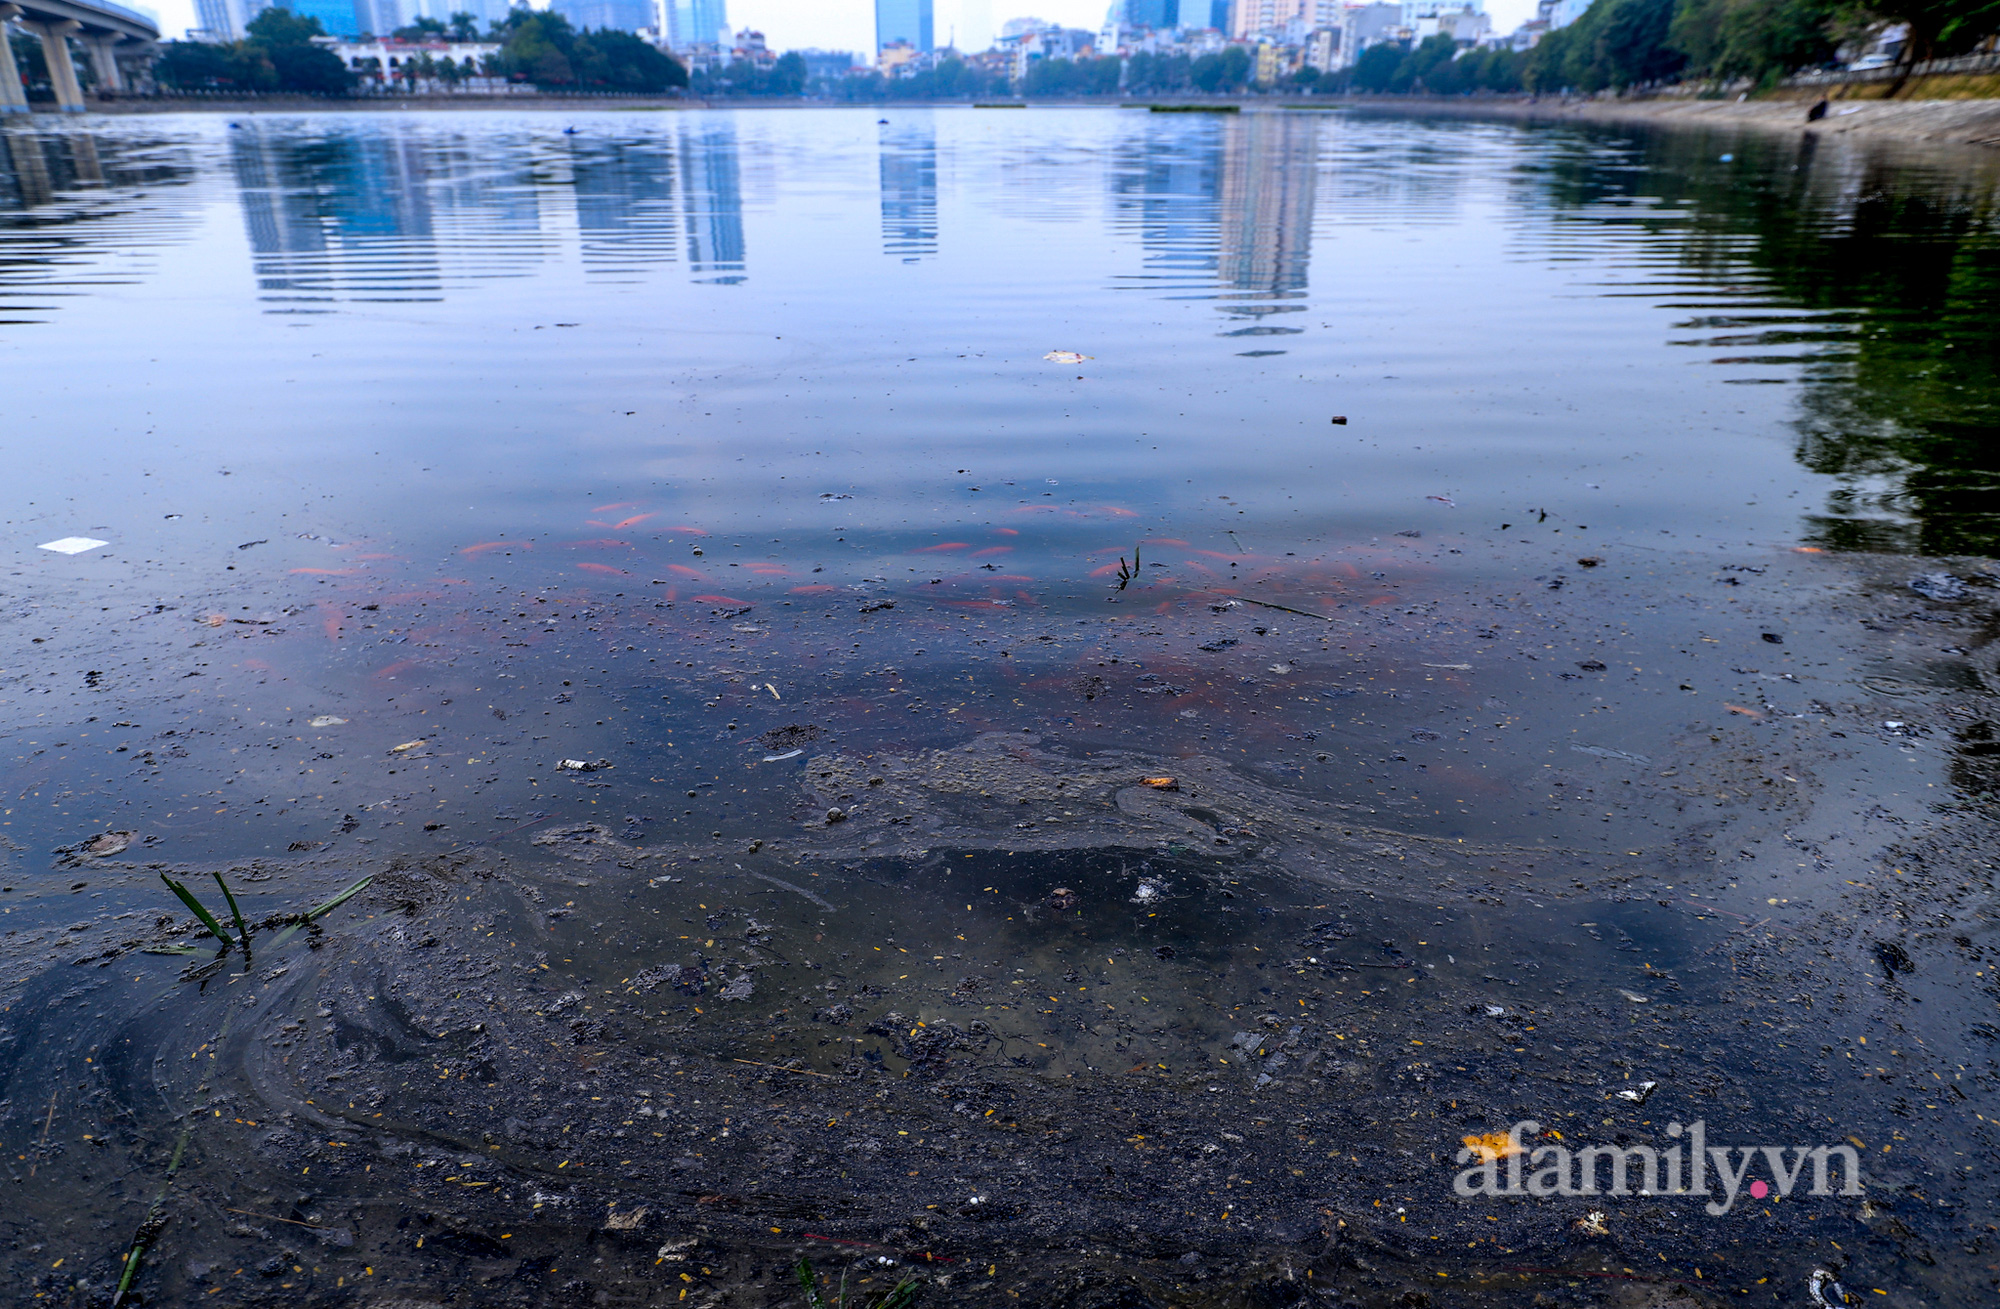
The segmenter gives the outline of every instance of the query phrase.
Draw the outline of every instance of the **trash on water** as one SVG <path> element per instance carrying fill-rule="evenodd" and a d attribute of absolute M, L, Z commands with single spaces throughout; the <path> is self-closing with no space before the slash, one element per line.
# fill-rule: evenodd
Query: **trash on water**
<path fill-rule="evenodd" d="M 1600 557 L 1594 556 L 1586 556 L 1577 559 L 1576 562 L 1579 566 L 1587 568 L 1593 568 L 1601 565 L 1603 561 Z"/>
<path fill-rule="evenodd" d="M 137 838 L 137 833 L 130 831 L 105 831 L 76 844 L 57 848 L 54 853 L 64 856 L 70 861 L 110 857 L 125 852 Z"/>
<path fill-rule="evenodd" d="M 1638 764 L 1645 764 L 1651 762 L 1648 756 L 1597 746 L 1572 743 L 1570 748 L 1576 752 L 1603 758 Z"/>
<path fill-rule="evenodd" d="M 773 684 L 767 682 L 763 687 L 773 696 L 774 700 L 781 700 L 781 696 Z"/>
<path fill-rule="evenodd" d="M 1056 887 L 1049 893 L 1048 900 L 1050 907 L 1060 911 L 1066 911 L 1075 908 L 1079 902 L 1079 898 L 1076 892 L 1066 887 Z"/>
<path fill-rule="evenodd" d="M 348 720 L 337 716 L 329 715 L 320 715 L 309 720 L 309 726 L 316 728 L 323 728 L 341 725 L 345 724 Z"/>
<path fill-rule="evenodd" d="M 1462 1138 L 1463 1146 L 1483 1161 L 1492 1161 L 1526 1153 L 1524 1146 L 1506 1131 L 1483 1134 L 1467 1135 Z"/>
<path fill-rule="evenodd" d="M 763 762 L 778 762 L 798 757 L 805 752 L 801 749 L 794 749 L 784 753 L 764 756 Z"/>
<path fill-rule="evenodd" d="M 1489 1017 L 1498 1018 L 1506 1015 L 1507 1011 L 1505 1007 L 1497 1004 L 1488 1004 L 1484 1006 L 1484 1013 Z"/>
<path fill-rule="evenodd" d="M 1940 572 L 1920 574 L 1906 583 L 1910 589 L 1926 599 L 1937 601 L 1951 601 L 1963 598 L 1967 589 L 1965 583 L 1951 574 Z"/>
<path fill-rule="evenodd" d="M 572 772 L 592 772 L 610 769 L 614 765 L 608 760 L 589 761 L 565 758 L 558 760 L 555 767 L 557 771 Z"/>
<path fill-rule="evenodd" d="M 1066 364 L 1076 364 L 1092 359 L 1093 357 L 1069 350 L 1053 350 L 1043 356 L 1044 360 Z"/>
<path fill-rule="evenodd" d="M 1138 885 L 1132 898 L 1132 903 L 1143 904 L 1149 904 L 1157 902 L 1162 897 L 1163 889 L 1160 883 L 1150 880 L 1142 880 Z"/>
<path fill-rule="evenodd" d="M 1608 1236 L 1609 1232 L 1606 1224 L 1607 1216 L 1605 1212 L 1600 1210 L 1590 1210 L 1573 1224 L 1577 1230 L 1589 1235 Z"/>
<path fill-rule="evenodd" d="M 1580 670 L 1588 672 L 1606 672 L 1607 666 L 1602 660 L 1589 659 L 1577 662 L 1577 666 Z"/>
<path fill-rule="evenodd" d="M 1658 1086 L 1658 1082 L 1649 1080 L 1638 1083 L 1635 1087 L 1623 1089 L 1614 1092 L 1612 1098 L 1624 1101 L 1636 1106 L 1643 1105 Z"/>
<path fill-rule="evenodd" d="M 84 537 L 67 537 L 41 544 L 38 548 L 70 555 L 78 554 L 108 545 L 107 541 Z"/>
<path fill-rule="evenodd" d="M 414 740 L 399 744 L 391 748 L 390 753 L 404 753 L 421 747 L 427 743 L 423 738 Z"/>
<path fill-rule="evenodd" d="M 1633 1003 L 1641 1004 L 1650 1003 L 1650 997 L 1640 993 L 1619 987 L 1618 993 L 1624 998 Z"/>
<path fill-rule="evenodd" d="M 1333 416 L 1330 421 L 1332 425 L 1348 425 L 1348 418 L 1342 414 L 1341 416 Z"/>
<path fill-rule="evenodd" d="M 1178 780 L 1171 776 L 1148 776 L 1141 779 L 1143 785 L 1159 790 L 1168 791 L 1176 791 L 1180 790 Z"/>
<path fill-rule="evenodd" d="M 1841 1306 L 1847 1303 L 1845 1293 L 1832 1272 L 1823 1268 L 1815 1268 L 1809 1276 L 1808 1291 L 1811 1302 L 1815 1309 L 1830 1309 L 1834 1306 Z"/>
<path fill-rule="evenodd" d="M 859 612 L 863 614 L 893 609 L 896 602 L 892 599 L 877 599 L 864 604 L 860 608 Z"/>
<path fill-rule="evenodd" d="M 825 818 L 827 823 L 831 824 L 845 821 L 847 814 L 841 808 L 835 807 L 827 810 Z"/>
<path fill-rule="evenodd" d="M 1456 502 L 1449 497 L 1441 495 L 1426 495 L 1426 499 L 1444 504 L 1448 507 L 1456 507 Z"/>

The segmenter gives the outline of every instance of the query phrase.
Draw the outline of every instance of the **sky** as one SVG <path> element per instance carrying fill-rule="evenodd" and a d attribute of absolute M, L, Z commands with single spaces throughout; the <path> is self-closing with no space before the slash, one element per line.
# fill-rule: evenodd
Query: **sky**
<path fill-rule="evenodd" d="M 812 48 L 869 52 L 873 47 L 873 4 L 867 0 L 728 0 L 728 15 L 733 27 L 762 29 L 773 49 Z M 1103 24 L 1108 0 L 934 0 L 935 39 L 941 44 L 952 38 L 960 49 L 970 51 L 986 48 L 1000 24 L 1011 17 L 1032 16 L 1096 32 Z M 1511 31 L 1534 14 L 1536 0 L 1487 0 L 1486 8 L 1499 32 Z M 175 37 L 195 25 L 192 0 L 155 0 L 166 36 Z M 536 7 L 545 7 L 546 0 L 537 0 Z"/>

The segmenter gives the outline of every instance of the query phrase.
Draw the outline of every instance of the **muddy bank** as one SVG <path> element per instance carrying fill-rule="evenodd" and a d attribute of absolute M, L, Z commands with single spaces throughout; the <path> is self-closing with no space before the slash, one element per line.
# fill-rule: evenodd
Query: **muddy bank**
<path fill-rule="evenodd" d="M 1647 99 L 1471 98 L 1428 100 L 1413 98 L 1363 98 L 1341 102 L 1342 107 L 1364 112 L 1426 116 L 1614 124 L 1653 124 L 1793 134 L 1808 137 L 1896 140 L 1942 146 L 2000 146 L 2000 102 L 1988 100 L 1895 100 L 1842 99 L 1834 101 L 1827 117 L 1809 123 L 1806 113 L 1818 95 L 1807 97 L 1742 101 L 1668 97 Z"/>
<path fill-rule="evenodd" d="M 315 937 L 215 961 L 154 953 L 204 941 L 178 906 L 15 944 L 2 1122 L 16 1190 L 9 1278 L 53 1303 L 104 1304 L 136 1230 L 144 1247 L 135 1303 L 351 1304 L 788 1303 L 801 1255 L 876 1296 L 907 1277 L 935 1304 L 1710 1304 L 1798 1300 L 1815 1267 L 1912 1303 L 1963 1304 L 1991 1279 L 1994 966 L 1989 702 L 1995 587 L 1983 568 L 1891 558 L 1727 573 L 1761 590 L 1717 641 L 1777 653 L 1810 620 L 1847 669 L 1835 683 L 1820 660 L 1737 670 L 1759 687 L 1652 759 L 1599 746 L 1576 761 L 1615 775 L 1553 787 L 1558 806 L 1607 786 L 1660 827 L 1631 851 L 1444 836 L 1389 804 L 1341 799 L 1245 756 L 1108 739 L 1119 708 L 1179 702 L 1099 649 L 1053 687 L 1093 715 L 1083 735 L 991 727 L 922 748 L 891 748 L 826 712 L 763 732 L 752 807 L 697 834 L 647 818 L 529 816 L 515 830 L 433 853 L 342 845 L 235 863 L 225 873 L 261 903 L 309 903 L 359 870 L 376 879 Z M 1696 1121 L 1712 1149 L 1799 1151 L 1791 1189 L 1670 1197 L 1578 1173 L 1545 1196 L 1482 1193 L 1471 1148 L 1527 1120 L 1535 1148 L 1648 1147 L 1663 1161 Z M 144 844 L 70 853 L 80 881 L 207 869 L 143 861 Z M 1853 1144 L 1863 1183 L 1814 1194 L 1805 1152 Z M 631 757 L 563 784 L 605 788 Z M 1283 675 L 1321 678 L 1295 640 Z M 1232 649 L 1183 680 L 1216 687 Z M 1923 781 L 1955 769 L 1960 799 Z M 1537 602 L 1551 631 L 1566 597 Z"/>

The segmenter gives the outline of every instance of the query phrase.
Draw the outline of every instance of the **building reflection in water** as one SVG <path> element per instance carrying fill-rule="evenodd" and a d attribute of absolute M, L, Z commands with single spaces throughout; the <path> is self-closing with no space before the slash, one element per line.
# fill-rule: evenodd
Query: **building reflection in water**
<path fill-rule="evenodd" d="M 723 118 L 684 125 L 679 138 L 683 164 L 681 201 L 690 270 L 710 282 L 730 283 L 743 281 L 746 260 L 738 147 L 733 119 Z"/>
<path fill-rule="evenodd" d="M 1301 312 L 1308 281 L 1322 119 L 1315 115 L 1261 115 L 1146 124 L 1113 165 L 1113 188 L 1118 228 L 1137 236 L 1144 254 L 1139 284 L 1222 300 L 1217 307 L 1239 324 L 1221 333 L 1227 338 L 1292 336 L 1303 329 L 1274 325 L 1272 317 Z M 1273 348 L 1240 351 L 1253 356 L 1283 353 Z"/>
<path fill-rule="evenodd" d="M 193 219 L 188 186 L 195 172 L 184 143 L 135 131 L 105 136 L 67 126 L 52 131 L 26 122 L 0 130 L 0 323 L 44 322 L 38 315 L 54 311 L 53 300 L 113 281 L 129 282 L 159 246 L 179 243 L 189 234 Z"/>
<path fill-rule="evenodd" d="M 480 279 L 519 276 L 563 258 L 572 245 L 586 274 L 625 279 L 683 256 L 703 280 L 740 281 L 745 253 L 736 136 L 728 124 L 685 124 L 669 135 L 590 139 L 534 133 L 470 135 L 412 124 L 346 125 L 312 135 L 252 122 L 230 133 L 229 151 L 262 296 L 299 312 L 338 301 L 435 300 Z"/>
<path fill-rule="evenodd" d="M 1219 280 L 1235 290 L 1278 294 L 1303 292 L 1307 286 L 1320 134 L 1325 120 L 1316 115 L 1260 114 L 1227 119 L 1223 127 L 1219 168 L 1220 238 L 1217 271 Z"/>
<path fill-rule="evenodd" d="M 934 120 L 927 114 L 880 127 L 879 145 L 879 188 L 884 253 L 911 263 L 938 252 L 938 192 L 936 132 Z"/>

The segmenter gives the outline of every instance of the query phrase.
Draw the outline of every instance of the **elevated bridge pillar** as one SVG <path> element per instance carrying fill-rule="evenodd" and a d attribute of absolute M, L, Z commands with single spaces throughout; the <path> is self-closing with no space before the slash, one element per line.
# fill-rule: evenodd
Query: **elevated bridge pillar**
<path fill-rule="evenodd" d="M 117 33 L 92 33 L 83 39 L 91 63 L 96 85 L 101 91 L 120 92 L 127 88 L 116 58 L 116 49 L 122 38 Z"/>
<path fill-rule="evenodd" d="M 28 112 L 29 108 L 24 85 L 7 37 L 11 22 L 23 12 L 19 5 L 0 2 L 0 114 Z"/>
<path fill-rule="evenodd" d="M 86 106 L 67 39 L 70 34 L 80 29 L 81 24 L 74 20 L 40 21 L 22 20 L 22 26 L 40 37 L 58 107 L 61 112 L 84 112 Z"/>

